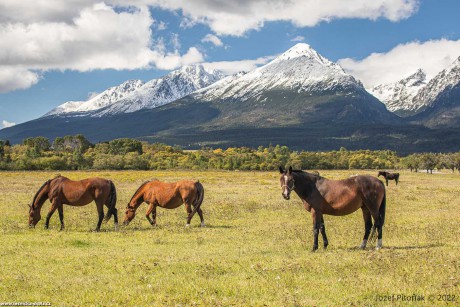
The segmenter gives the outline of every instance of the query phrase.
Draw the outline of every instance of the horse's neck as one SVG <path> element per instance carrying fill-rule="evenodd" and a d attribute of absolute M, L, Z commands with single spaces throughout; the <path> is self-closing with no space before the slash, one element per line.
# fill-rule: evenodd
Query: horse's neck
<path fill-rule="evenodd" d="M 46 200 L 48 199 L 48 194 L 50 190 L 50 183 L 47 183 L 41 188 L 36 197 L 34 202 L 33 207 L 36 208 L 41 209 L 41 208 Z"/>
<path fill-rule="evenodd" d="M 318 179 L 313 176 L 313 175 L 302 173 L 294 173 L 295 186 L 296 186 L 295 190 L 299 197 L 304 198 L 308 197 L 311 193 L 312 191 L 316 189 L 316 183 Z"/>

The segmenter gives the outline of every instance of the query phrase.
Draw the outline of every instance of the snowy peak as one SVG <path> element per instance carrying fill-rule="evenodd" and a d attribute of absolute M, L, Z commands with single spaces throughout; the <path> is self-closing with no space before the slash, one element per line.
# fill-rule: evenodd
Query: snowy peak
<path fill-rule="evenodd" d="M 315 50 L 309 45 L 304 43 L 299 43 L 294 46 L 276 58 L 274 61 L 281 61 L 290 60 L 296 58 L 303 57 L 317 62 L 324 65 L 329 65 L 334 63 L 332 62 L 322 56 Z"/>
<path fill-rule="evenodd" d="M 267 64 L 247 73 L 243 75 L 227 78 L 207 88 L 200 91 L 196 94 L 196 98 L 207 101 L 215 99 L 237 101 L 243 101 L 255 97 L 261 97 L 261 94 L 273 90 L 290 90 L 298 93 L 305 92 L 314 92 L 318 93 L 334 90 L 349 92 L 356 90 L 364 91 L 362 84 L 350 75 L 346 74 L 342 68 L 337 64 L 330 61 L 322 56 L 307 44 L 297 44 Z"/>
<path fill-rule="evenodd" d="M 191 65 L 185 66 L 178 70 L 174 71 L 159 79 L 152 80 L 146 83 L 136 91 L 111 105 L 92 114 L 98 117 L 108 115 L 112 115 L 122 113 L 129 113 L 144 109 L 152 109 L 166 104 L 188 95 L 200 89 L 208 86 L 222 79 L 224 76 L 220 71 L 208 69 L 201 65 Z"/>
<path fill-rule="evenodd" d="M 98 117 L 108 115 L 113 115 L 121 113 L 132 112 L 143 109 L 151 109 L 168 103 L 183 97 L 197 90 L 207 86 L 225 77 L 220 71 L 205 68 L 201 65 L 188 65 L 170 73 L 161 78 L 151 80 L 145 83 L 140 80 L 129 80 L 117 86 L 110 88 L 86 101 L 72 101 L 64 103 L 46 114 L 44 116 L 59 115 L 84 116 L 89 115 Z"/>
<path fill-rule="evenodd" d="M 454 87 L 460 84 L 460 57 L 456 58 L 450 66 L 439 73 L 432 79 L 428 83 L 425 87 L 418 92 L 414 99 L 417 103 L 422 104 L 426 107 L 430 107 L 439 97 L 447 92 Z"/>
<path fill-rule="evenodd" d="M 125 97 L 139 88 L 144 85 L 143 81 L 139 80 L 129 80 L 119 85 L 112 87 L 106 90 L 101 93 L 94 96 L 86 101 L 70 101 L 63 104 L 57 107 L 43 116 L 58 115 L 68 113 L 82 113 L 91 111 L 103 108 Z"/>
<path fill-rule="evenodd" d="M 415 73 L 399 81 L 392 83 L 378 85 L 368 91 L 376 97 L 386 105 L 387 109 L 402 116 L 408 115 L 419 110 L 423 106 L 413 100 L 414 96 L 427 84 L 427 77 L 425 73 L 422 69 L 418 69 Z"/>

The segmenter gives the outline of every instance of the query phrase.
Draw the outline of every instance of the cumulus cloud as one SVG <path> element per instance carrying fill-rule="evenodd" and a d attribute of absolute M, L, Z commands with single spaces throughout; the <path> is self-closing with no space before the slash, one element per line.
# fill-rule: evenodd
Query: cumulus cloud
<path fill-rule="evenodd" d="M 386 53 L 373 53 L 364 59 L 358 60 L 347 58 L 338 61 L 341 66 L 349 73 L 361 80 L 368 88 L 378 85 L 397 81 L 414 73 L 420 68 L 424 70 L 429 78 L 434 76 L 443 69 L 449 66 L 454 60 L 460 56 L 460 40 L 453 40 L 442 39 L 423 42 L 416 41 L 398 45 Z"/>
<path fill-rule="evenodd" d="M 248 59 L 236 61 L 225 61 L 213 62 L 203 63 L 203 66 L 210 68 L 219 70 L 228 75 L 237 73 L 241 71 L 249 71 L 254 69 L 262 65 L 266 64 L 270 61 L 276 57 L 274 56 L 267 56 L 254 59 Z"/>
<path fill-rule="evenodd" d="M 154 22 L 147 7 L 142 5 L 133 6 L 110 6 L 102 2 L 93 4 L 94 1 L 79 0 L 73 1 L 67 6 L 67 2 L 37 0 L 33 2 L 1 0 L 0 8 L 0 93 L 18 89 L 25 89 L 39 81 L 39 72 L 53 70 L 65 70 L 88 71 L 96 69 L 106 69 L 127 70 L 155 67 L 162 69 L 178 68 L 171 63 L 180 64 L 203 60 L 203 55 L 195 48 L 191 48 L 182 56 L 177 50 L 180 46 L 178 36 L 172 36 L 173 51 L 167 52 L 163 47 L 153 44 L 151 27 Z M 22 12 L 24 3 L 28 3 L 32 6 Z M 54 3 L 56 6 L 49 10 L 43 9 Z M 17 12 L 15 16 L 9 15 Z M 28 22 L 28 18 L 33 22 Z"/>
<path fill-rule="evenodd" d="M 220 38 L 215 35 L 211 34 L 207 34 L 206 36 L 202 38 L 201 42 L 206 42 L 211 43 L 216 46 L 221 47 L 219 46 L 223 46 L 223 43 Z"/>
<path fill-rule="evenodd" d="M 0 93 L 3 93 L 15 90 L 19 90 L 28 88 L 38 82 L 40 78 L 39 74 L 22 68 L 9 67 L 5 66 L 0 66 Z"/>
<path fill-rule="evenodd" d="M 13 122 L 11 122 L 4 120 L 2 122 L 2 128 L 6 128 L 14 126 L 16 124 Z"/>
<path fill-rule="evenodd" d="M 345 18 L 358 18 L 375 20 L 379 18 L 385 18 L 392 21 L 397 21 L 407 18 L 416 12 L 418 8 L 419 0 L 350 0 L 346 1 L 338 0 L 319 1 L 315 0 L 256 0 L 250 1 L 244 0 L 226 1 L 204 0 L 175 0 L 171 1 L 157 0 L 137 0 L 137 2 L 174 11 L 181 11 L 184 16 L 183 25 L 189 26 L 199 23 L 207 24 L 217 35 L 231 35 L 240 36 L 251 30 L 258 30 L 268 21 L 288 21 L 299 27 L 313 26 L 323 21 Z"/>

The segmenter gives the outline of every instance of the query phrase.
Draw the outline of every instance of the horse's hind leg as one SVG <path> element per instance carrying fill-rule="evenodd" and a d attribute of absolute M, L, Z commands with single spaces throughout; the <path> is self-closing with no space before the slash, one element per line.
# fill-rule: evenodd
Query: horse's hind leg
<path fill-rule="evenodd" d="M 375 239 L 375 235 L 374 234 L 376 230 L 377 232 L 377 239 L 378 239 L 376 248 L 378 249 L 382 247 L 382 236 L 383 226 L 380 218 L 380 214 L 378 209 L 371 212 L 371 214 L 374 220 L 374 225 L 372 228 L 372 233 L 371 238 L 372 236 L 374 240 L 372 240 L 373 243 Z"/>
<path fill-rule="evenodd" d="M 372 221 L 372 217 L 367 207 L 363 206 L 361 209 L 362 209 L 363 216 L 365 224 L 365 232 L 362 244 L 360 246 L 361 249 L 365 249 L 368 241 L 369 235 L 371 231 L 372 225 L 373 227 Z"/>
<path fill-rule="evenodd" d="M 192 213 L 192 209 L 190 203 L 186 202 L 185 203 L 185 207 L 188 215 L 187 220 L 186 227 L 190 226 L 190 223 L 193 216 Z"/>
<path fill-rule="evenodd" d="M 64 230 L 65 228 L 64 223 L 63 206 L 61 203 L 58 207 L 58 211 L 60 220 L 61 226 L 60 230 Z"/>
<path fill-rule="evenodd" d="M 104 204 L 100 202 L 96 202 L 97 209 L 98 213 L 98 221 L 97 226 L 95 230 L 97 232 L 101 231 L 100 230 L 100 227 L 102 223 L 104 217 L 103 206 Z"/>
<path fill-rule="evenodd" d="M 198 208 L 197 211 L 197 212 L 199 215 L 201 222 L 201 227 L 205 227 L 204 219 L 202 210 L 200 209 L 202 208 Z"/>

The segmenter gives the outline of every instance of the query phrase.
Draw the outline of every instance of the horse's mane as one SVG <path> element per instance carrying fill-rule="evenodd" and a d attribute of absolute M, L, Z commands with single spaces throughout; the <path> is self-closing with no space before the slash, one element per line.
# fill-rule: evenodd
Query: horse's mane
<path fill-rule="evenodd" d="M 141 188 L 146 184 L 150 182 L 151 181 L 145 181 L 142 185 L 141 183 L 141 187 L 140 185 L 139 187 L 133 195 L 128 204 L 129 205 L 136 195 Z M 155 178 L 154 180 L 156 180 Z"/>
<path fill-rule="evenodd" d="M 312 173 L 301 170 L 292 170 L 292 172 L 297 173 L 299 173 L 305 175 L 310 175 L 318 178 L 322 178 L 324 177 L 320 176 L 319 172 L 316 172 Z"/>
<path fill-rule="evenodd" d="M 31 205 L 33 207 L 35 203 L 37 197 L 39 193 L 40 193 L 44 186 L 51 182 L 52 179 L 51 179 L 47 181 L 39 188 L 34 197 Z"/>

